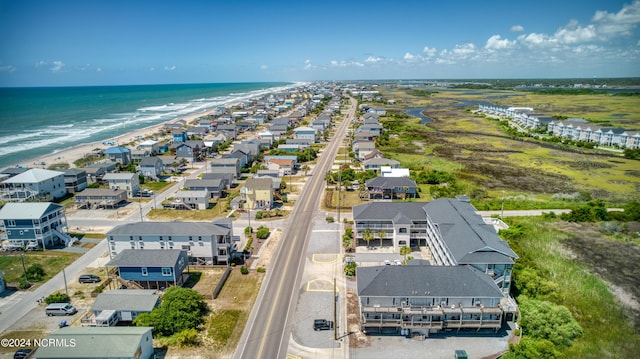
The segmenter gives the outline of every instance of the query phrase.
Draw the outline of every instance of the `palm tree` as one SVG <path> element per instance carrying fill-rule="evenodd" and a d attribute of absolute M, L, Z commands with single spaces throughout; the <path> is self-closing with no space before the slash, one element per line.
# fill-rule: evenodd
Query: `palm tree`
<path fill-rule="evenodd" d="M 374 236 L 372 230 L 368 227 L 366 227 L 362 234 L 363 241 L 364 240 L 365 240 L 367 244 L 367 248 L 369 248 L 369 242 L 374 239 Z"/>
<path fill-rule="evenodd" d="M 405 245 L 400 248 L 400 254 L 404 256 L 404 262 L 406 265 L 406 256 L 412 252 L 411 248 L 410 247 Z"/>
<path fill-rule="evenodd" d="M 382 242 L 385 236 L 386 236 L 386 232 L 382 229 L 378 231 L 377 234 L 380 240 L 380 247 L 382 247 Z"/>
<path fill-rule="evenodd" d="M 305 164 L 306 165 L 304 165 L 300 168 L 304 171 L 304 175 L 307 176 L 307 171 L 311 169 L 310 168 L 309 166 Z"/>

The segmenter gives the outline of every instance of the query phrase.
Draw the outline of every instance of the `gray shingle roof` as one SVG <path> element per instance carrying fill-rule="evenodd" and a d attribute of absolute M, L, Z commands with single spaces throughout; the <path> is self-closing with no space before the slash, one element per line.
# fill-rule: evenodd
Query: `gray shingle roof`
<path fill-rule="evenodd" d="M 512 264 L 518 256 L 511 249 L 507 243 L 498 236 L 493 226 L 486 224 L 476 212 L 474 207 L 467 202 L 449 198 L 441 198 L 428 203 L 412 202 L 407 203 L 401 202 L 393 202 L 389 203 L 375 202 L 357 206 L 353 208 L 353 216 L 356 221 L 371 220 L 387 220 L 399 223 L 408 223 L 419 220 L 426 220 L 426 213 L 436 225 L 442 235 L 446 247 L 458 264 L 486 263 L 499 264 Z"/>
<path fill-rule="evenodd" d="M 113 267 L 174 267 L 180 257 L 180 253 L 186 251 L 175 249 L 142 249 L 138 250 L 130 249 L 125 249 L 107 263 L 106 266 Z"/>
<path fill-rule="evenodd" d="M 477 214 L 474 207 L 470 203 L 450 198 L 441 198 L 425 204 L 425 209 L 431 218 L 438 226 L 448 248 L 458 264 L 481 263 L 502 263 L 511 264 L 517 256 L 510 248 L 507 243 L 500 238 L 493 227 L 483 221 L 482 217 Z M 480 258 L 484 259 L 483 262 L 474 261 Z"/>
<path fill-rule="evenodd" d="M 193 235 L 197 236 L 222 235 L 228 234 L 231 227 L 231 220 L 227 218 L 217 218 L 212 222 L 150 222 L 150 221 L 130 223 L 119 225 L 107 232 L 107 236 L 116 235 L 114 236 L 127 235 L 139 236 L 152 235 L 164 236 L 175 235 Z"/>
<path fill-rule="evenodd" d="M 400 187 L 405 187 L 413 188 L 417 187 L 416 182 L 408 178 L 404 177 L 376 177 L 368 180 L 364 183 L 367 187 L 386 188 L 391 188 L 389 189 Z"/>
<path fill-rule="evenodd" d="M 410 296 L 461 297 L 488 298 L 502 298 L 503 294 L 489 276 L 470 266 L 435 266 L 414 265 L 410 266 L 383 266 L 361 267 L 357 268 L 357 288 L 359 296 Z"/>
<path fill-rule="evenodd" d="M 97 296 L 91 308 L 93 311 L 110 310 L 118 310 L 142 312 L 143 311 L 150 312 L 156 305 L 159 299 L 159 296 L 155 290 L 117 289 L 101 293 Z"/>

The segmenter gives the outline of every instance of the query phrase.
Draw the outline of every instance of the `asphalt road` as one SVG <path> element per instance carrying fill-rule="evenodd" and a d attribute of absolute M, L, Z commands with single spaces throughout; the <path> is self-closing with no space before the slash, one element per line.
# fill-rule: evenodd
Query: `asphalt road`
<path fill-rule="evenodd" d="M 0 314 L 0 334 L 6 330 L 37 306 L 37 300 L 61 289 L 65 286 L 64 278 L 66 275 L 67 283 L 74 281 L 77 276 L 90 264 L 107 250 L 106 241 L 102 241 L 95 246 L 81 257 L 76 260 L 62 271 L 34 290 L 27 292 L 14 293 L 13 295 L 25 293 L 19 299 L 8 304 L 2 307 L 2 311 Z M 45 315 L 43 310 L 42 316 Z"/>
<path fill-rule="evenodd" d="M 304 267 L 305 250 L 310 236 L 312 220 L 315 212 L 319 210 L 319 205 L 324 188 L 324 175 L 330 169 L 346 130 L 354 116 L 358 103 L 352 98 L 350 111 L 338 128 L 333 138 L 319 159 L 311 177 L 302 191 L 290 217 L 290 226 L 285 229 L 271 267 L 268 271 L 238 346 L 235 352 L 234 358 L 263 358 L 267 359 L 284 358 L 288 347 L 288 342 L 293 324 L 289 315 L 295 312 L 298 291 Z"/>

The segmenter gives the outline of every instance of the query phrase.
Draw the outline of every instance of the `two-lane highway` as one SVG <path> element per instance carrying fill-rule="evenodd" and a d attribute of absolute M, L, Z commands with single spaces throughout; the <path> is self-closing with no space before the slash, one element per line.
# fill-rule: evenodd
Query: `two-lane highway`
<path fill-rule="evenodd" d="M 354 117 L 357 106 L 356 100 L 352 98 L 350 109 L 346 117 L 339 126 L 332 140 L 321 155 L 310 179 L 304 187 L 291 215 L 288 228 L 285 228 L 275 256 L 266 277 L 233 358 L 259 358 L 272 359 L 285 357 L 288 346 L 291 328 L 289 314 L 294 312 L 301 275 L 304 269 L 304 256 L 311 227 L 312 219 L 319 209 L 319 205 L 324 188 L 324 175 L 330 169 L 346 130 Z"/>

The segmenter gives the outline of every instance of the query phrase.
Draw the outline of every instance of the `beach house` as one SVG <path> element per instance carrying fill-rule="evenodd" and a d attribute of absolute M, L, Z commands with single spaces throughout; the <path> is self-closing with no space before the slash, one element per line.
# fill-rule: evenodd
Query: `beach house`
<path fill-rule="evenodd" d="M 150 313 L 159 303 L 160 296 L 156 290 L 140 289 L 115 289 L 99 293 L 91 307 L 90 313 L 81 320 L 82 326 L 110 326 L 130 324 L 139 314 L 146 313 Z"/>
<path fill-rule="evenodd" d="M 58 244 L 62 244 L 66 245 L 71 239 L 67 230 L 67 221 L 64 206 L 58 204 L 46 202 L 27 202 L 23 203 L 6 203 L 0 210 L 0 242 L 8 249 L 43 249 L 52 247 Z"/>
<path fill-rule="evenodd" d="M 233 157 L 231 158 L 217 158 L 211 159 L 210 163 L 211 171 L 219 173 L 229 173 L 234 175 L 234 179 L 239 178 L 241 171 L 240 162 L 238 158 Z"/>
<path fill-rule="evenodd" d="M 246 208 L 253 209 L 259 209 L 270 210 L 273 204 L 273 196 L 274 192 L 272 179 L 268 177 L 264 178 L 253 178 L 245 180 L 245 186 L 241 189 L 241 193 L 245 202 Z"/>
<path fill-rule="evenodd" d="M 217 264 L 225 264 L 229 262 L 231 254 L 235 249 L 235 245 L 232 240 L 233 236 L 232 220 L 228 218 L 217 218 L 210 222 L 138 222 L 119 225 L 107 232 L 106 237 L 108 241 L 110 258 L 113 258 L 124 249 L 146 250 L 151 249 L 186 249 L 190 263 L 206 265 Z"/>
<path fill-rule="evenodd" d="M 224 190 L 228 188 L 228 186 L 225 186 L 225 182 L 221 177 L 216 179 L 186 179 L 184 186 L 192 191 L 208 191 L 210 199 L 217 199 L 221 197 Z"/>
<path fill-rule="evenodd" d="M 140 183 L 139 178 L 137 173 L 121 172 L 123 173 L 109 173 L 103 176 L 103 180 L 108 182 L 109 188 L 114 189 L 122 189 L 126 190 L 129 197 L 135 197 L 140 190 Z"/>
<path fill-rule="evenodd" d="M 159 181 L 160 177 L 164 170 L 164 164 L 161 158 L 155 156 L 153 157 L 148 157 L 142 158 L 138 166 L 139 173 L 144 177 L 155 181 Z"/>
<path fill-rule="evenodd" d="M 173 202 L 168 205 L 176 209 L 190 209 L 204 210 L 209 208 L 209 201 L 210 195 L 207 190 L 180 190 L 175 193 L 173 197 Z"/>
<path fill-rule="evenodd" d="M 415 181 L 405 177 L 375 177 L 365 181 L 365 186 L 369 194 L 369 200 L 393 200 L 400 199 L 415 198 L 417 194 L 417 185 Z"/>
<path fill-rule="evenodd" d="M 143 250 L 129 249 L 124 249 L 104 265 L 107 267 L 116 267 L 118 276 L 123 283 L 134 282 L 144 289 L 162 289 L 174 286 L 182 285 L 184 281 L 183 273 L 188 265 L 187 251 L 179 249 L 147 249 Z"/>
<path fill-rule="evenodd" d="M 129 164 L 132 161 L 130 149 L 123 147 L 111 147 L 104 150 L 104 153 L 111 162 L 118 163 L 125 165 Z"/>
<path fill-rule="evenodd" d="M 40 201 L 50 201 L 64 197 L 67 193 L 64 178 L 64 172 L 34 168 L 21 173 L 6 179 L 0 183 L 0 201 L 7 202 Z"/>
<path fill-rule="evenodd" d="M 115 209 L 127 201 L 127 191 L 123 189 L 92 188 L 88 188 L 75 194 L 74 199 L 74 203 L 78 208 L 91 209 L 97 209 L 102 208 Z"/>
<path fill-rule="evenodd" d="M 64 180 L 66 189 L 68 193 L 74 193 L 79 192 L 85 189 L 88 185 L 87 174 L 85 170 L 81 169 L 74 168 L 72 169 L 67 169 L 63 170 L 64 174 Z"/>
<path fill-rule="evenodd" d="M 317 130 L 314 128 L 309 127 L 305 126 L 301 126 L 294 129 L 293 128 L 294 138 L 297 139 L 307 139 L 313 141 L 311 142 L 316 142 L 316 138 Z"/>

